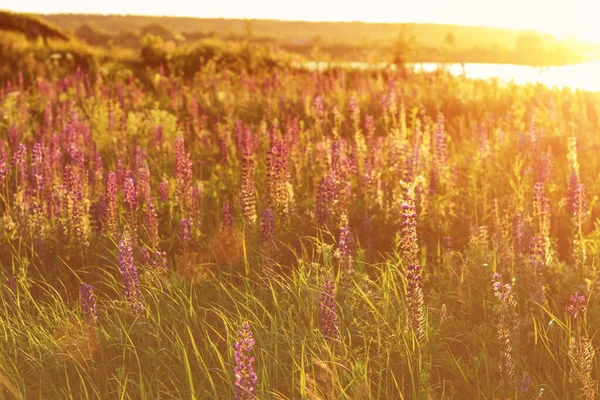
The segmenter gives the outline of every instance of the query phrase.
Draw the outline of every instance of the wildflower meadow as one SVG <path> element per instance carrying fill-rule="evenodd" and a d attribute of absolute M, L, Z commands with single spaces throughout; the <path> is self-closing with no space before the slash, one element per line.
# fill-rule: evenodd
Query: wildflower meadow
<path fill-rule="evenodd" d="M 160 67 L 131 71 L 108 66 L 92 69 L 14 71 L 0 89 L 0 399 L 595 399 L 598 394 L 599 269 L 600 239 L 598 200 L 600 181 L 600 94 L 588 92 L 455 77 L 443 72 L 331 69 L 316 71 L 287 67 L 236 69 L 210 62 L 190 76 Z"/>

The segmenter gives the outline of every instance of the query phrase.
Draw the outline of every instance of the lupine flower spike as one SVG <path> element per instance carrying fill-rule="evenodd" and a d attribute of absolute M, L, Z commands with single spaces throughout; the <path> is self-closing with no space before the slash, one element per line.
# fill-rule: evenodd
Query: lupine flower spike
<path fill-rule="evenodd" d="M 256 391 L 257 377 L 253 366 L 255 359 L 252 355 L 253 349 L 255 342 L 252 331 L 248 323 L 244 321 L 238 334 L 238 340 L 234 346 L 234 354 L 235 364 L 234 373 L 235 377 L 234 386 L 234 400 L 251 400 L 256 399 Z"/>

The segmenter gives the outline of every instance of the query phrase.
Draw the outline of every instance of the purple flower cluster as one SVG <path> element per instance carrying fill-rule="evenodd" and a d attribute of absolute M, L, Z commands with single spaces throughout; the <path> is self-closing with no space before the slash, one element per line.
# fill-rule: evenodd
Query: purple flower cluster
<path fill-rule="evenodd" d="M 15 168 L 17 175 L 17 182 L 18 188 L 25 188 L 27 184 L 28 175 L 27 158 L 27 150 L 25 145 L 21 143 L 17 147 L 17 149 L 13 155 L 12 162 Z"/>
<path fill-rule="evenodd" d="M 222 214 L 222 227 L 228 229 L 232 227 L 233 225 L 233 211 L 231 203 L 229 200 L 225 200 L 223 205 Z"/>
<path fill-rule="evenodd" d="M 348 224 L 347 219 L 344 214 L 343 219 L 342 226 L 340 232 L 337 251 L 338 250 L 341 263 L 346 267 L 348 267 L 350 256 L 351 258 L 351 247 L 353 243 L 353 238 L 352 233 Z"/>
<path fill-rule="evenodd" d="M 572 209 L 573 211 L 573 218 L 576 225 L 576 229 L 580 229 L 582 227 L 583 221 L 587 213 L 587 205 L 585 195 L 585 189 L 584 184 L 579 183 L 574 186 L 572 197 L 573 199 Z"/>
<path fill-rule="evenodd" d="M 189 243 L 191 240 L 191 224 L 190 220 L 186 219 L 182 219 L 180 223 L 180 231 L 179 235 L 180 245 L 181 252 L 185 252 L 185 251 L 188 247 Z"/>
<path fill-rule="evenodd" d="M 252 331 L 248 323 L 244 321 L 238 334 L 238 340 L 234 345 L 234 354 L 235 364 L 234 373 L 235 377 L 234 386 L 234 400 L 251 400 L 256 399 L 256 393 L 257 377 L 253 365 L 255 358 L 251 356 L 255 342 Z"/>
<path fill-rule="evenodd" d="M 576 318 L 582 314 L 586 311 L 585 297 L 577 293 L 569 296 L 568 313 L 574 318 Z"/>
<path fill-rule="evenodd" d="M 409 329 L 416 334 L 420 342 L 425 338 L 425 326 L 424 303 L 422 284 L 422 267 L 414 263 L 410 263 L 407 268 L 407 324 Z"/>
<path fill-rule="evenodd" d="M 165 179 L 159 183 L 158 190 L 158 192 L 159 198 L 161 202 L 167 202 L 169 199 L 169 181 Z"/>
<path fill-rule="evenodd" d="M 327 220 L 330 213 L 329 206 L 334 196 L 335 186 L 331 174 L 328 174 L 320 179 L 317 190 L 315 204 L 315 211 L 317 222 L 321 225 L 325 224 Z"/>
<path fill-rule="evenodd" d="M 272 209 L 266 208 L 263 213 L 261 223 L 261 241 L 264 246 L 270 246 L 274 238 L 275 229 L 274 222 L 274 215 Z"/>
<path fill-rule="evenodd" d="M 143 166 L 145 167 L 140 168 L 138 172 L 138 185 L 139 199 L 143 204 L 147 204 L 151 199 L 151 184 L 150 180 L 151 180 L 150 172 L 147 166 Z"/>
<path fill-rule="evenodd" d="M 509 297 L 512 288 L 510 284 L 502 284 L 502 275 L 498 273 L 493 273 L 493 285 L 494 293 L 495 297 L 496 297 L 502 301 L 504 301 Z"/>
<path fill-rule="evenodd" d="M 255 166 L 253 156 L 253 154 L 249 152 L 244 152 L 242 159 L 242 186 L 241 190 L 242 194 L 242 208 L 244 217 L 246 221 L 252 224 L 256 221 L 257 217 L 256 212 L 256 202 L 254 180 Z"/>
<path fill-rule="evenodd" d="M 533 212 L 534 216 L 538 219 L 538 224 L 539 234 L 546 236 L 549 234 L 550 224 L 550 203 L 549 199 L 545 196 L 544 191 L 544 182 L 538 182 L 534 184 L 533 195 Z"/>
<path fill-rule="evenodd" d="M 333 341 L 338 341 L 340 338 L 337 310 L 337 306 L 335 302 L 335 282 L 331 279 L 326 279 L 321 288 L 320 302 L 321 312 L 321 325 L 323 334 L 326 339 Z"/>
<path fill-rule="evenodd" d="M 289 211 L 290 201 L 290 194 L 288 188 L 288 154 L 289 152 L 287 143 L 283 141 L 278 141 L 267 153 L 266 158 L 267 175 L 266 178 L 268 201 L 269 207 L 277 210 L 282 215 L 287 215 Z"/>
<path fill-rule="evenodd" d="M 134 254 L 132 244 L 131 236 L 128 231 L 123 233 L 122 238 L 119 243 L 119 248 L 118 257 L 120 266 L 120 270 L 122 275 L 125 288 L 125 294 L 131 311 L 135 314 L 139 313 L 143 309 L 142 295 L 138 276 L 137 269 L 134 263 Z"/>
<path fill-rule="evenodd" d="M 192 162 L 190 156 L 190 154 L 185 151 L 185 144 L 182 136 L 177 136 L 175 143 L 175 172 L 174 170 L 176 186 L 176 199 L 179 205 L 184 209 L 185 209 L 189 206 L 191 186 L 193 177 L 192 172 Z"/>
<path fill-rule="evenodd" d="M 97 320 L 97 316 L 96 301 L 93 286 L 84 282 L 80 289 L 80 302 L 82 310 L 86 320 L 87 321 L 92 323 Z"/>
<path fill-rule="evenodd" d="M 417 229 L 417 214 L 413 196 L 407 196 L 409 197 L 406 201 L 402 203 L 401 241 L 400 250 L 402 258 L 405 264 L 409 264 L 416 263 L 419 249 L 418 244 L 416 227 Z"/>
<path fill-rule="evenodd" d="M 105 200 L 105 208 L 106 206 L 105 215 L 107 227 L 107 230 L 110 235 L 116 235 L 117 230 L 118 226 L 117 205 L 118 207 L 117 198 L 117 177 L 116 173 L 111 171 L 107 174 L 105 188 L 105 192 L 104 196 Z"/>
<path fill-rule="evenodd" d="M 5 180 L 8 175 L 10 171 L 10 165 L 8 161 L 8 155 L 7 155 L 5 147 L 4 142 L 0 142 L 0 186 L 4 185 Z"/>
<path fill-rule="evenodd" d="M 153 266 L 163 270 L 167 270 L 168 269 L 167 258 L 167 253 L 163 251 L 156 251 L 155 253 L 154 262 Z"/>
<path fill-rule="evenodd" d="M 439 113 L 437 118 L 436 127 L 436 163 L 439 168 L 445 168 L 447 165 L 446 138 L 446 133 L 444 127 L 444 115 L 441 113 Z"/>
<path fill-rule="evenodd" d="M 132 176 L 128 177 L 124 178 L 124 198 L 127 205 L 130 213 L 135 213 L 138 208 L 138 191 L 137 186 Z"/>

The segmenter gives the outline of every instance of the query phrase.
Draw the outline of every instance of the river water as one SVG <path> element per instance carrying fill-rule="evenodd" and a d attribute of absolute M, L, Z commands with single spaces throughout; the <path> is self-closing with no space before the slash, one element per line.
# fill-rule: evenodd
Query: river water
<path fill-rule="evenodd" d="M 538 68 L 528 66 L 505 64 L 488 64 L 468 63 L 464 64 L 464 72 L 467 78 L 478 79 L 488 79 L 495 78 L 507 82 L 513 81 L 518 84 L 540 83 L 550 87 L 562 88 L 567 87 L 589 91 L 600 92 L 600 61 L 592 61 L 584 63 L 562 66 Z M 306 62 L 301 65 L 309 70 L 323 70 L 333 66 L 338 66 L 351 69 L 377 69 L 386 68 L 386 63 L 370 64 L 358 62 L 334 63 L 318 62 Z M 439 68 L 446 68 L 451 74 L 459 76 L 463 74 L 463 66 L 459 64 L 450 64 L 423 63 L 408 65 L 416 71 L 434 71 Z"/>

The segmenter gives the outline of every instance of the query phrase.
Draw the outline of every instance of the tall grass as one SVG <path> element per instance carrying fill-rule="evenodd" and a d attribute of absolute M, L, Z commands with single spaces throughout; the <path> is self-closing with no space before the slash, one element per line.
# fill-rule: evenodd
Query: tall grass
<path fill-rule="evenodd" d="M 459 79 L 439 73 L 402 76 L 389 72 L 308 72 L 261 66 L 239 73 L 210 64 L 192 76 L 152 68 L 141 75 L 68 72 L 58 81 L 40 75 L 28 85 L 16 73 L 0 92 L 0 272 L 0 384 L 4 398 L 83 399 L 231 398 L 314 399 L 538 399 L 594 398 L 598 379 L 596 297 L 598 240 L 597 217 L 599 96 L 593 93 Z M 256 372 L 256 391 L 241 391 L 236 367 L 235 348 L 251 331 L 254 342 L 237 371 Z M 90 289 L 94 292 L 95 315 L 91 310 Z"/>

